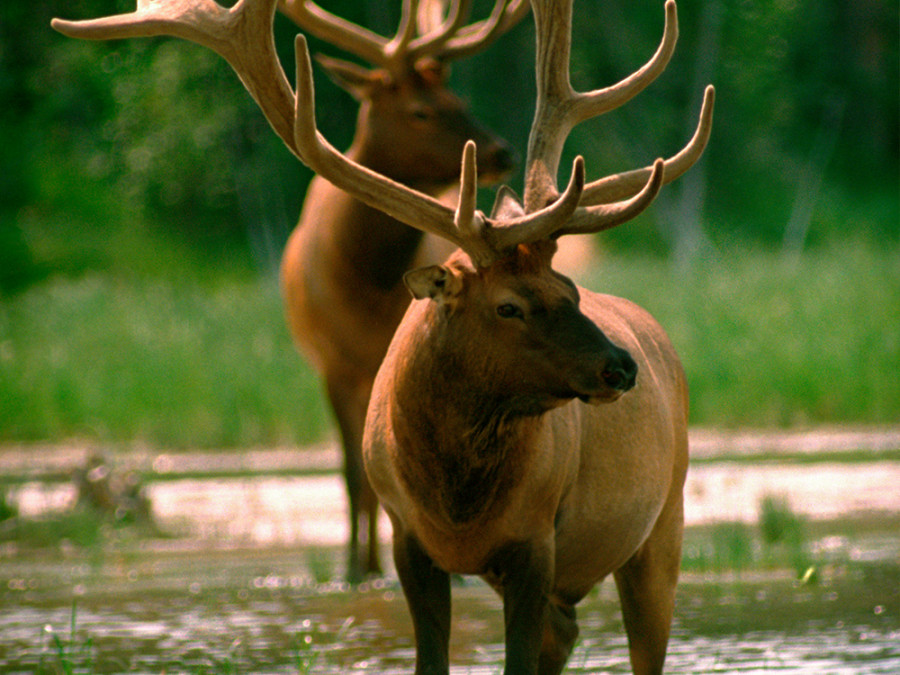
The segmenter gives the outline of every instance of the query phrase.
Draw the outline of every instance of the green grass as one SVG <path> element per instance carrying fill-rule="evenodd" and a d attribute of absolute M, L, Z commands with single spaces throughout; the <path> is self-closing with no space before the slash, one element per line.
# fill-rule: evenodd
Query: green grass
<path fill-rule="evenodd" d="M 73 675 L 77 673 L 94 673 L 95 651 L 93 640 L 90 636 L 82 637 L 81 632 L 77 628 L 77 606 L 73 603 L 70 619 L 69 632 L 68 637 L 60 634 L 49 625 L 44 628 L 41 652 L 37 671 L 38 675 L 48 675 L 60 673 L 67 675 Z"/>
<path fill-rule="evenodd" d="M 314 441 L 329 428 L 317 381 L 298 355 L 284 326 L 278 289 L 274 283 L 228 281 L 217 286 L 181 280 L 169 284 L 157 281 L 121 281 L 97 275 L 75 280 L 55 279 L 14 298 L 0 308 L 0 440 L 59 439 L 76 436 L 114 443 L 146 442 L 163 447 L 225 447 Z"/>
<path fill-rule="evenodd" d="M 811 543 L 805 519 L 792 511 L 785 500 L 773 496 L 766 496 L 759 503 L 759 521 L 756 527 L 740 522 L 724 522 L 686 529 L 682 567 L 685 571 L 698 572 L 739 572 L 749 570 L 776 569 L 792 569 L 799 579 L 816 569 L 814 557 L 811 552 Z"/>
<path fill-rule="evenodd" d="M 318 380 L 295 351 L 284 324 L 277 284 L 208 273 L 165 280 L 98 272 L 75 279 L 56 277 L 0 302 L 0 442 L 83 438 L 112 445 L 145 442 L 160 448 L 232 447 L 316 441 L 331 432 L 332 425 Z M 632 299 L 649 309 L 667 329 L 684 361 L 691 388 L 693 425 L 784 427 L 818 424 L 895 424 L 900 414 L 900 250 L 849 241 L 789 258 L 770 251 L 738 251 L 682 269 L 659 259 L 609 257 L 585 285 Z"/>
<path fill-rule="evenodd" d="M 654 260 L 612 260 L 589 282 L 589 287 L 629 298 L 651 311 L 669 333 L 686 367 L 691 391 L 692 424 L 732 427 L 793 427 L 817 424 L 895 424 L 900 418 L 900 264 L 900 251 L 893 247 L 881 248 L 855 240 L 792 257 L 770 251 L 736 251 L 683 269 Z"/>

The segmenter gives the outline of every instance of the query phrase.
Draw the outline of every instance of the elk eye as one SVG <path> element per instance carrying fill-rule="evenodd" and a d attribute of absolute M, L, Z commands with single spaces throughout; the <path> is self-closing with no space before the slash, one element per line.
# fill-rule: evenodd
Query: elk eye
<path fill-rule="evenodd" d="M 523 310 L 517 306 L 511 303 L 505 303 L 498 306 L 496 310 L 498 315 L 503 318 L 524 318 Z"/>
<path fill-rule="evenodd" d="M 434 118 L 435 114 L 434 110 L 426 106 L 420 106 L 412 109 L 411 112 L 413 117 L 417 119 L 422 121 L 426 121 L 430 120 Z"/>

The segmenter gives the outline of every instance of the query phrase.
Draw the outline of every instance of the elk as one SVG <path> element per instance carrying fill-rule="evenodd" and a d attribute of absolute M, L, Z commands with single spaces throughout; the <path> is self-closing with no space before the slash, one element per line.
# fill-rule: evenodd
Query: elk
<path fill-rule="evenodd" d="M 402 281 L 402 274 L 414 266 L 441 261 L 450 250 L 443 241 L 406 225 L 352 197 L 323 178 L 315 177 L 309 186 L 298 223 L 284 249 L 280 274 L 286 321 L 297 346 L 322 377 L 342 438 L 350 528 L 347 574 L 352 581 L 380 570 L 377 531 L 378 504 L 362 468 L 361 441 L 366 408 L 374 376 L 410 299 Z M 520 21 L 529 8 L 527 0 L 498 0 L 489 18 L 466 26 L 472 0 L 458 1 L 446 12 L 441 1 L 404 2 L 398 32 L 389 40 L 334 15 L 308 0 L 281 0 L 280 10 L 302 29 L 374 65 L 371 70 L 347 61 L 321 56 L 317 59 L 333 80 L 360 102 L 355 136 L 346 155 L 386 176 L 436 196 L 458 182 L 459 160 L 465 141 L 475 139 L 480 149 L 478 160 L 485 183 L 497 180 L 513 167 L 513 155 L 506 143 L 481 127 L 467 112 L 464 102 L 446 87 L 449 61 L 478 53 Z M 368 549 L 365 561 L 360 556 L 360 538 L 367 529 Z"/>
<path fill-rule="evenodd" d="M 404 278 L 415 299 L 396 332 L 374 383 L 363 443 L 366 471 L 393 524 L 393 556 L 412 618 L 416 647 L 416 673 L 449 673 L 450 573 L 481 575 L 502 597 L 505 623 L 505 674 L 561 673 L 577 640 L 576 605 L 595 585 L 611 574 L 617 586 L 634 674 L 662 673 L 674 607 L 683 532 L 683 487 L 688 465 L 688 390 L 682 366 L 664 330 L 645 310 L 623 299 L 577 287 L 551 267 L 559 236 L 605 230 L 633 218 L 654 199 L 668 170 L 666 161 L 656 160 L 639 194 L 618 203 L 597 205 L 594 191 L 626 180 L 622 174 L 585 186 L 583 159 L 577 157 L 566 189 L 558 190 L 557 175 L 563 143 L 574 125 L 626 102 L 662 70 L 675 43 L 675 0 L 666 2 L 666 26 L 661 46 L 646 67 L 612 87 L 587 93 L 576 92 L 569 83 L 572 1 L 535 0 L 537 101 L 526 161 L 524 200 L 502 187 L 489 218 L 474 208 L 476 161 L 471 143 L 464 151 L 459 202 L 452 221 L 444 226 L 460 247 L 444 264 L 411 271 Z M 707 89 L 700 127 L 711 123 L 713 89 Z"/>
<path fill-rule="evenodd" d="M 377 528 L 378 504 L 362 466 L 361 442 L 366 411 L 373 380 L 392 336 L 411 299 L 401 279 L 410 268 L 442 261 L 450 249 L 443 240 L 423 233 L 358 200 L 321 177 L 314 177 L 308 189 L 299 222 L 289 239 L 282 258 L 281 281 L 286 318 L 296 344 L 321 375 L 341 434 L 350 517 L 348 576 L 352 581 L 380 570 Z M 485 182 L 494 181 L 512 169 L 513 155 L 505 143 L 481 128 L 467 113 L 464 103 L 446 87 L 447 62 L 482 50 L 520 20 L 529 7 L 527 0 L 498 0 L 488 20 L 465 27 L 470 1 L 455 2 L 446 16 L 441 2 L 405 2 L 397 33 L 390 41 L 333 15 L 305 0 L 284 0 L 280 9 L 303 29 L 376 66 L 371 71 L 350 63 L 320 56 L 318 60 L 335 81 L 360 102 L 356 133 L 346 157 L 395 180 L 435 196 L 458 183 L 459 161 L 466 140 L 476 139 Z M 360 558 L 359 542 L 367 523 L 368 554 L 364 561 Z"/>
<path fill-rule="evenodd" d="M 362 444 L 366 471 L 392 522 L 394 559 L 414 625 L 417 673 L 449 672 L 450 573 L 481 574 L 502 596 L 506 629 L 506 673 L 560 673 L 578 636 L 574 607 L 593 586 L 612 573 L 619 591 L 634 673 L 661 673 L 673 609 L 683 529 L 683 483 L 687 467 L 687 388 L 680 362 L 662 328 L 645 311 L 623 299 L 589 292 L 551 268 L 558 237 L 601 231 L 630 220 L 649 205 L 663 184 L 686 172 L 701 155 L 710 136 L 714 90 L 708 86 L 695 135 L 679 153 L 645 167 L 586 183 L 584 161 L 576 157 L 567 186 L 560 193 L 555 180 L 564 139 L 577 123 L 626 103 L 661 73 L 671 56 L 677 34 L 675 0 L 666 0 L 666 24 L 660 46 L 645 66 L 615 85 L 587 93 L 574 92 L 569 81 L 572 0 L 532 0 L 537 35 L 537 103 L 527 151 L 524 200 L 502 187 L 489 217 L 476 208 L 476 147 L 468 142 L 463 152 L 458 201 L 455 208 L 358 164 L 336 150 L 316 129 L 312 69 L 304 36 L 295 37 L 297 85 L 292 89 L 276 56 L 270 32 L 276 0 L 242 0 L 227 9 L 210 0 L 140 1 L 135 13 L 82 22 L 53 21 L 56 29 L 76 37 L 109 38 L 169 34 L 213 48 L 231 64 L 286 145 L 316 173 L 375 209 L 458 247 L 443 264 L 412 270 L 403 277 L 414 297 L 395 334 L 374 382 Z"/>

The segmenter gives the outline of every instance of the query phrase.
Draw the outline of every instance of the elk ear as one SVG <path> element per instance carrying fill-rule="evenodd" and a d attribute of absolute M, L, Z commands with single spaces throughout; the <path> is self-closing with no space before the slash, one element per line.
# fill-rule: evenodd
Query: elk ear
<path fill-rule="evenodd" d="M 351 62 L 323 55 L 317 54 L 316 59 L 334 83 L 349 93 L 358 101 L 368 98 L 376 85 L 386 83 L 387 76 L 382 71 L 369 69 Z"/>
<path fill-rule="evenodd" d="M 403 278 L 405 283 L 415 299 L 421 299 L 430 298 L 442 302 L 456 296 L 460 292 L 462 284 L 459 274 L 444 265 L 435 265 L 408 271 Z"/>
<path fill-rule="evenodd" d="M 520 199 L 514 190 L 505 185 L 498 189 L 493 207 L 491 213 L 491 218 L 498 220 L 511 220 L 525 215 L 525 211 Z"/>
<path fill-rule="evenodd" d="M 417 61 L 414 65 L 414 70 L 423 83 L 431 87 L 440 87 L 445 83 L 449 75 L 449 66 L 436 59 L 428 56 Z"/>

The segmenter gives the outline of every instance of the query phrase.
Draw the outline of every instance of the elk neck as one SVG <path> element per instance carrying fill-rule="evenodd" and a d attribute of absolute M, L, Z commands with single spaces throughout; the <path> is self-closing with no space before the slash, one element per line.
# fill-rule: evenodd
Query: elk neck
<path fill-rule="evenodd" d="M 359 277 L 368 279 L 378 290 L 389 291 L 401 283 L 402 275 L 411 267 L 424 236 L 423 232 L 411 227 L 344 193 L 346 197 L 345 217 L 334 219 L 329 225 L 337 249 L 348 265 L 358 273 Z M 385 170 L 389 168 L 382 166 L 377 154 L 371 151 L 363 138 L 353 143 L 346 155 L 364 166 L 399 181 L 402 177 Z M 434 195 L 440 194 L 447 186 L 410 183 L 409 187 Z"/>
<path fill-rule="evenodd" d="M 395 429 L 400 447 L 399 459 L 401 476 L 408 489 L 417 494 L 423 504 L 432 504 L 437 516 L 456 526 L 469 525 L 489 517 L 505 503 L 505 498 L 520 480 L 528 452 L 543 423 L 541 416 L 545 409 L 536 402 L 479 386 L 472 377 L 473 363 L 430 347 L 417 349 L 398 374 L 394 396 L 396 406 Z M 418 347 L 424 347 L 432 336 L 427 329 L 415 339 L 423 340 Z"/>

